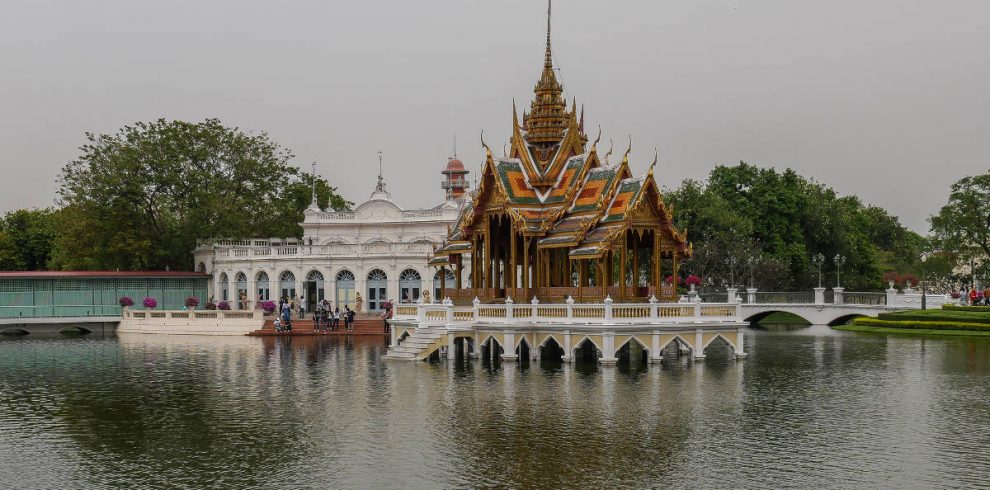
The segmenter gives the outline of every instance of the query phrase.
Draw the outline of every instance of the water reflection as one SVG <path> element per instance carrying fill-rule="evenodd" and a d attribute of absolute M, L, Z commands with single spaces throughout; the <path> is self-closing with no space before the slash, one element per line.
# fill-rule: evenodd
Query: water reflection
<path fill-rule="evenodd" d="M 330 337 L 208 338 L 131 335 L 114 338 L 0 339 L 0 446 L 24 449 L 0 461 L 0 479 L 44 488 L 82 482 L 87 485 L 424 488 L 492 486 L 788 486 L 969 486 L 984 481 L 990 467 L 985 449 L 990 433 L 990 394 L 983 388 L 990 369 L 990 343 L 983 339 L 894 337 L 851 334 L 813 326 L 768 328 L 747 334 L 748 360 L 737 362 L 713 347 L 704 363 L 668 354 L 664 365 L 644 365 L 635 354 L 616 367 L 543 361 L 502 362 L 472 359 L 435 363 L 383 362 L 384 340 Z"/>

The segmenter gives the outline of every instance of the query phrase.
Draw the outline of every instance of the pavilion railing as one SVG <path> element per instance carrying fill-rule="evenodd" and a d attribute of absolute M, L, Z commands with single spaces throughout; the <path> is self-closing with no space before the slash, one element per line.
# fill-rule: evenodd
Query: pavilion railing
<path fill-rule="evenodd" d="M 461 324 L 493 324 L 508 326 L 518 323 L 581 324 L 601 324 L 612 325 L 635 324 L 664 324 L 710 322 L 740 322 L 740 303 L 661 303 L 655 300 L 647 303 L 615 303 L 609 300 L 598 303 L 578 303 L 571 300 L 564 303 L 516 302 L 510 299 L 502 303 L 483 303 L 475 300 L 471 306 L 454 305 L 452 301 L 445 304 L 430 304 L 404 305 L 396 309 L 393 320 L 400 321 L 417 321 L 419 327 L 440 326 L 452 327 Z"/>

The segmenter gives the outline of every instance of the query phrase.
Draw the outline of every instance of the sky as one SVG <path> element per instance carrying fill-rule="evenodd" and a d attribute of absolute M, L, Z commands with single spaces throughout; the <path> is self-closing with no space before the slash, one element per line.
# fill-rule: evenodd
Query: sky
<path fill-rule="evenodd" d="M 384 175 L 393 199 L 404 208 L 432 207 L 443 200 L 439 173 L 454 150 L 475 177 L 484 158 L 479 133 L 498 154 L 510 135 L 512 101 L 527 107 L 541 70 L 545 43 L 546 3 L 540 0 L 321 1 L 189 0 L 155 1 L 109 0 L 76 1 L 2 0 L 0 27 L 0 211 L 53 205 L 60 169 L 78 155 L 86 133 L 113 133 L 126 124 L 163 118 L 196 121 L 211 117 L 250 132 L 265 132 L 296 155 L 293 163 L 307 170 L 312 162 L 348 200 L 360 203 L 373 191 L 378 171 L 377 152 L 382 150 Z M 748 163 L 795 171 L 896 214 L 912 230 L 927 233 L 927 218 L 945 204 L 951 183 L 964 176 L 987 172 L 990 119 L 990 2 L 983 0 L 920 1 L 910 0 L 697 0 L 627 1 L 557 0 L 553 10 L 553 51 L 566 97 L 585 105 L 587 131 L 593 138 L 599 125 L 620 152 L 632 137 L 631 168 L 636 173 L 645 172 L 657 147 L 662 158 L 655 173 L 661 186 L 674 188 L 684 179 L 704 179 L 716 164 Z"/>

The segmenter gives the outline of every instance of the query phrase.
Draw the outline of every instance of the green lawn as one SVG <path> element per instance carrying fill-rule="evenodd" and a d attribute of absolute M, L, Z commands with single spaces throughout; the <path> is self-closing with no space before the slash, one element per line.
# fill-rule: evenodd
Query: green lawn
<path fill-rule="evenodd" d="M 912 335 L 934 335 L 957 336 L 990 336 L 990 331 L 949 330 L 922 329 L 877 327 L 856 325 L 844 325 L 842 326 L 831 327 L 837 330 L 859 332 Z"/>
<path fill-rule="evenodd" d="M 978 323 L 985 323 L 990 324 L 990 312 L 947 310 L 939 308 L 938 309 L 918 310 L 911 310 L 893 313 L 886 313 L 880 314 L 878 318 L 882 320 L 907 321 L 915 320 L 920 321 L 936 321 L 955 322 Z"/>

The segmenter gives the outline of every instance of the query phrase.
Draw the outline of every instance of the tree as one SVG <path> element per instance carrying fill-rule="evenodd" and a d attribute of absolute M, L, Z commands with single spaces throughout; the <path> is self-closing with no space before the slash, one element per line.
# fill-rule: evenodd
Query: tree
<path fill-rule="evenodd" d="M 64 167 L 60 177 L 60 233 L 55 253 L 57 267 L 67 269 L 119 268 L 124 269 L 191 269 L 191 252 L 198 238 L 269 236 L 299 236 L 303 211 L 309 204 L 313 177 L 288 163 L 294 156 L 263 133 L 251 134 L 224 126 L 214 118 L 198 123 L 160 120 L 123 127 L 116 135 L 87 135 L 88 143 L 80 147 L 82 155 Z M 341 209 L 349 206 L 324 179 L 317 179 L 318 201 Z"/>
<path fill-rule="evenodd" d="M 0 220 L 0 270 L 44 270 L 48 268 L 54 243 L 56 238 L 56 211 L 47 209 L 22 209 L 9 212 Z"/>
<path fill-rule="evenodd" d="M 963 261 L 981 261 L 990 256 L 990 173 L 981 175 L 966 177 L 953 184 L 947 204 L 941 208 L 940 212 L 929 219 L 934 245 L 941 250 L 956 254 Z"/>
<path fill-rule="evenodd" d="M 688 238 L 694 243 L 694 257 L 685 264 L 684 271 L 707 277 L 709 285 L 726 286 L 734 275 L 736 285 L 742 284 L 751 266 L 756 285 L 762 288 L 801 290 L 817 285 L 817 269 L 810 264 L 811 255 L 820 253 L 829 258 L 839 254 L 848 258 L 842 270 L 843 286 L 855 290 L 880 289 L 882 272 L 895 267 L 907 268 L 915 264 L 924 240 L 904 228 L 897 219 L 881 209 L 865 205 L 855 196 L 838 196 L 834 190 L 820 183 L 802 177 L 789 168 L 781 172 L 741 162 L 734 166 L 718 166 L 710 172 L 708 182 L 684 181 L 680 187 L 665 194 L 664 199 L 675 207 L 675 223 L 690 230 Z M 835 278 L 835 264 L 830 259 L 822 271 Z"/>

